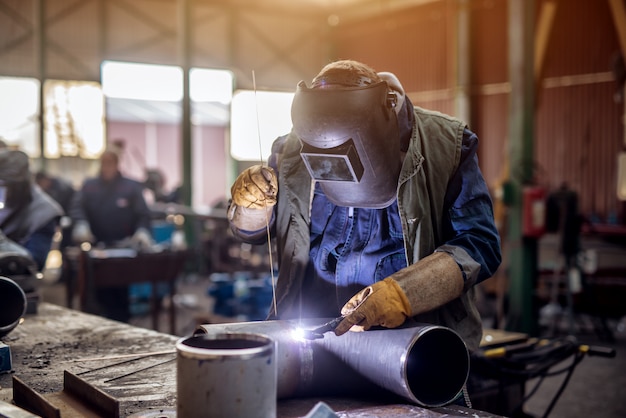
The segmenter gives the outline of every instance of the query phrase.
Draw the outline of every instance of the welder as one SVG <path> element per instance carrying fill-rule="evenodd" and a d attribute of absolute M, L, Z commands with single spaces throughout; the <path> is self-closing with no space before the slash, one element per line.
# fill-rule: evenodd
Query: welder
<path fill-rule="evenodd" d="M 396 75 L 386 72 L 378 73 L 366 64 L 350 60 L 341 60 L 326 65 L 308 86 L 304 81 L 298 84 L 291 108 L 292 132 L 275 140 L 267 165 L 255 165 L 243 171 L 231 187 L 232 202 L 227 212 L 234 234 L 249 242 L 260 243 L 267 239 L 267 227 L 274 238 L 277 250 L 278 273 L 275 300 L 269 318 L 289 319 L 344 316 L 334 331 L 336 335 L 377 326 L 396 328 L 410 318 L 424 323 L 439 324 L 457 331 L 471 351 L 477 349 L 482 333 L 481 320 L 474 301 L 474 286 L 493 275 L 501 261 L 500 239 L 494 221 L 491 197 L 479 167 L 477 155 L 478 138 L 463 122 L 447 115 L 413 106 Z"/>

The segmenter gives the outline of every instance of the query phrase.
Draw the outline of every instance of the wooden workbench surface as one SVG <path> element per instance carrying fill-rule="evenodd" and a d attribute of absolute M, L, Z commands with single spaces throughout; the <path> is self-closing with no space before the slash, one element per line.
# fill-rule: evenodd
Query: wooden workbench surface
<path fill-rule="evenodd" d="M 13 367 L 12 373 L 0 374 L 0 401 L 11 402 L 13 397 L 12 388 L 12 375 L 16 377 L 41 395 L 60 393 L 63 389 L 63 373 L 67 370 L 119 400 L 121 417 L 137 415 L 149 411 L 176 411 L 176 364 L 175 343 L 178 337 L 128 325 L 47 303 L 41 303 L 36 315 L 27 316 L 24 321 L 1 340 L 11 348 Z M 337 399 L 291 399 L 278 402 L 278 417 L 303 417 L 320 401 L 325 401 L 340 417 L 399 417 L 408 415 L 418 417 L 452 417 L 457 416 L 494 417 L 490 414 L 461 407 L 449 407 L 430 410 L 407 404 L 387 404 L 373 400 Z M 155 353 L 149 356 L 129 357 L 130 354 Z"/>

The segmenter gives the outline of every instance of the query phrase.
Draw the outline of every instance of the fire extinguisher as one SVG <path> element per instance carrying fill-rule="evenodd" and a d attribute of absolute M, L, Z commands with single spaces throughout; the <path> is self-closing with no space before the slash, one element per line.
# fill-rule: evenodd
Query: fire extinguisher
<path fill-rule="evenodd" d="M 543 187 L 535 185 L 527 185 L 522 187 L 522 234 L 524 237 L 535 238 L 540 238 L 545 232 L 546 200 L 546 191 Z"/>

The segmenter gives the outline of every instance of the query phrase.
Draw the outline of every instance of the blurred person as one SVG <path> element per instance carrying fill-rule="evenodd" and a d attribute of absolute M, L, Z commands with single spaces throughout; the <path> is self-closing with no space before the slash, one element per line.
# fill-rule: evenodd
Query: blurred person
<path fill-rule="evenodd" d="M 292 131 L 274 142 L 267 166 L 256 165 L 245 170 L 238 176 L 231 188 L 232 202 L 227 213 L 234 233 L 249 243 L 261 243 L 267 240 L 267 225 L 275 237 L 279 256 L 274 310 L 269 315 L 280 319 L 344 317 L 335 330 L 336 335 L 377 326 L 396 328 L 411 318 L 418 322 L 441 325 L 456 330 L 471 351 L 477 350 L 482 334 L 482 322 L 474 300 L 475 285 L 492 276 L 501 262 L 500 238 L 494 222 L 491 198 L 478 164 L 478 139 L 465 123 L 447 115 L 413 106 L 395 75 L 387 72 L 378 73 L 370 67 L 357 61 L 343 60 L 327 64 L 313 80 L 310 88 L 303 81 L 298 84 L 291 110 L 293 124 Z"/>
<path fill-rule="evenodd" d="M 101 243 L 107 246 L 114 246 L 127 239 L 131 244 L 140 248 L 148 247 L 152 244 L 150 229 L 151 216 L 143 195 L 143 186 L 139 182 L 123 176 L 119 169 L 119 158 L 116 152 L 108 150 L 102 154 L 100 161 L 100 168 L 98 177 L 85 180 L 79 192 L 75 226 L 73 236 L 74 242 L 88 241 L 96 243 Z"/>
<path fill-rule="evenodd" d="M 31 293 L 36 292 L 37 288 L 38 279 L 41 275 L 36 263 L 31 253 L 24 247 L 6 237 L 0 228 L 0 276 L 6 277 L 16 282 L 27 295 Z M 0 313 L 3 311 L 0 306 Z"/>
<path fill-rule="evenodd" d="M 99 173 L 97 177 L 85 180 L 79 192 L 75 223 L 72 235 L 73 241 L 78 243 L 87 241 L 108 246 L 119 246 L 127 243 L 135 249 L 142 250 L 150 248 L 153 242 L 150 230 L 151 224 L 150 213 L 143 195 L 143 185 L 139 182 L 123 176 L 119 169 L 119 158 L 116 152 L 107 149 L 101 156 Z M 104 315 L 109 318 L 128 323 L 130 316 L 128 301 L 128 286 L 99 289 L 96 296 Z"/>
<path fill-rule="evenodd" d="M 34 259 L 39 270 L 43 270 L 61 217 L 65 213 L 60 205 L 40 189 L 31 179 L 28 156 L 22 151 L 4 148 L 0 150 L 0 228 L 8 238 L 27 249 Z"/>
<path fill-rule="evenodd" d="M 62 208 L 65 214 L 61 219 L 60 225 L 62 234 L 61 249 L 71 245 L 72 239 L 71 235 L 72 227 L 72 221 L 70 217 L 73 212 L 73 207 L 76 197 L 76 191 L 70 182 L 58 177 L 52 176 L 43 170 L 39 170 L 35 175 L 35 182 L 40 188 L 57 202 Z"/>
<path fill-rule="evenodd" d="M 171 191 L 168 192 L 165 188 L 165 177 L 162 171 L 158 169 L 146 169 L 145 172 L 146 177 L 144 181 L 144 187 L 151 191 L 155 202 L 162 203 L 181 203 L 179 187 L 175 188 Z"/>
<path fill-rule="evenodd" d="M 75 193 L 75 189 L 70 182 L 58 177 L 53 176 L 42 170 L 35 173 L 35 182 L 40 188 L 61 205 L 65 212 L 68 213 Z"/>

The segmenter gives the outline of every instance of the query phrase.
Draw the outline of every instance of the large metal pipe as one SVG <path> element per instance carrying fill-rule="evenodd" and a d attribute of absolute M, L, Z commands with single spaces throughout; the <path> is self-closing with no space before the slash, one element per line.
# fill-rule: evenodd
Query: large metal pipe
<path fill-rule="evenodd" d="M 322 339 L 310 340 L 298 338 L 298 328 L 310 329 L 327 322 L 327 318 L 296 321 L 282 320 L 200 325 L 194 334 L 215 334 L 250 332 L 267 335 L 277 342 L 276 360 L 278 369 L 277 398 L 291 398 L 313 396 L 339 396 L 355 394 L 381 393 L 383 388 L 421 406 L 434 407 L 445 405 L 454 400 L 461 391 L 469 375 L 469 355 L 466 345 L 457 333 L 447 327 L 410 322 L 399 328 L 370 330 L 365 332 L 350 332 L 338 337 L 328 332 Z"/>
<path fill-rule="evenodd" d="M 27 299 L 25 294 L 21 287 L 14 281 L 4 276 L 0 276 L 0 337 L 2 337 L 10 332 L 18 325 L 20 320 L 26 312 L 27 306 Z"/>

